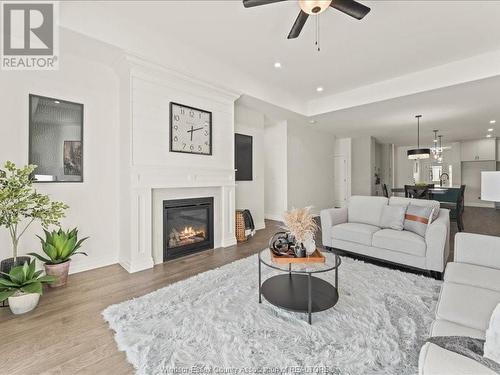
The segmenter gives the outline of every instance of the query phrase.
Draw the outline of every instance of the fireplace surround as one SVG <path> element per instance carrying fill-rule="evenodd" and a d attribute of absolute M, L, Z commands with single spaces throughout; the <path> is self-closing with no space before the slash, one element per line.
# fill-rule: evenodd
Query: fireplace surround
<path fill-rule="evenodd" d="M 214 208 L 213 196 L 204 198 L 198 198 L 167 200 L 163 200 L 163 260 L 165 261 L 204 250 L 210 249 L 214 247 L 214 225 L 213 227 L 214 216 L 213 212 Z"/>

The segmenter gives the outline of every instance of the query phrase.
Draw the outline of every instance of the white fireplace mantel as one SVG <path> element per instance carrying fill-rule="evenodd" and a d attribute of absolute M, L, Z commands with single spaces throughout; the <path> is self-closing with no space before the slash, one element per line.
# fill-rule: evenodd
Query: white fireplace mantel
<path fill-rule="evenodd" d="M 240 95 L 133 57 L 127 57 L 120 66 L 120 161 L 120 263 L 128 272 L 135 272 L 150 268 L 162 261 L 158 250 L 162 243 L 159 219 L 160 200 L 164 198 L 173 199 L 208 196 L 214 196 L 214 217 L 215 247 L 232 245 L 236 243 L 234 228 L 235 195 L 234 162 L 234 102 Z M 213 156 L 174 153 L 169 152 L 169 105 L 171 101 L 209 110 L 213 113 Z"/>

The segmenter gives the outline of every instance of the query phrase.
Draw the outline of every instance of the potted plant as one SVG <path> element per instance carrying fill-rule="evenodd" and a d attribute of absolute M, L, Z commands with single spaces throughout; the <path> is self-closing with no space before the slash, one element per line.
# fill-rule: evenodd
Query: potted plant
<path fill-rule="evenodd" d="M 36 271 L 35 260 L 30 263 L 26 262 L 21 266 L 12 267 L 9 273 L 2 273 L 0 279 L 0 302 L 8 300 L 11 311 L 16 315 L 23 314 L 32 310 L 38 305 L 39 298 L 43 291 L 43 284 L 55 281 L 54 276 L 41 276 L 42 271 Z"/>
<path fill-rule="evenodd" d="M 286 229 L 294 239 L 294 252 L 297 257 L 303 257 L 307 254 L 308 255 L 312 254 L 316 249 L 314 238 L 315 234 L 318 229 L 318 226 L 310 210 L 310 207 L 304 207 L 306 208 L 294 209 L 284 213 L 284 222 L 285 226 L 284 229 Z"/>
<path fill-rule="evenodd" d="M 59 221 L 64 215 L 64 211 L 68 206 L 60 202 L 54 202 L 46 195 L 40 194 L 35 191 L 32 186 L 33 180 L 31 176 L 36 167 L 35 165 L 28 165 L 18 169 L 14 163 L 7 161 L 5 164 L 4 170 L 0 169 L 0 225 L 8 229 L 12 243 L 12 251 L 13 257 L 3 260 L 0 264 L 0 272 L 8 273 L 12 267 L 18 266 L 30 261 L 30 257 L 18 257 L 18 247 L 20 239 L 33 222 L 39 221 L 45 229 L 50 225 L 59 225 Z"/>
<path fill-rule="evenodd" d="M 45 270 L 47 275 L 51 275 L 57 278 L 56 282 L 49 285 L 52 287 L 58 287 L 66 284 L 70 265 L 71 257 L 76 254 L 82 254 L 86 256 L 88 255 L 83 252 L 77 252 L 81 245 L 88 237 L 78 240 L 78 231 L 76 227 L 70 231 L 65 231 L 59 228 L 59 230 L 50 232 L 44 229 L 45 239 L 37 235 L 41 242 L 43 251 L 47 256 L 47 258 L 35 253 L 28 253 L 37 258 L 45 263 Z"/>

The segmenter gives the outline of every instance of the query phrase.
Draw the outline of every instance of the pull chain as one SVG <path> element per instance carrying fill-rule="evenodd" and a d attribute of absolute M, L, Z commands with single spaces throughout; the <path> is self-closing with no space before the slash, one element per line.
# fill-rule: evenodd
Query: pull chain
<path fill-rule="evenodd" d="M 316 37 L 315 45 L 316 47 L 318 52 L 320 52 L 320 28 L 319 19 L 320 15 L 316 15 L 316 33 L 315 37 Z"/>

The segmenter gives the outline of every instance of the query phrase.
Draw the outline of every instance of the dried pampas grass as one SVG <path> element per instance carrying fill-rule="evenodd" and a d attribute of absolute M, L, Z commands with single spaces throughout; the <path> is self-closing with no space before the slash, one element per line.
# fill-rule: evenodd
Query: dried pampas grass
<path fill-rule="evenodd" d="M 302 243 L 309 239 L 313 239 L 317 230 L 318 230 L 318 226 L 313 216 L 310 211 L 311 207 L 304 207 L 306 208 L 293 209 L 284 213 L 284 222 L 285 226 L 284 229 L 288 231 L 292 235 L 293 235 L 298 243 Z"/>

